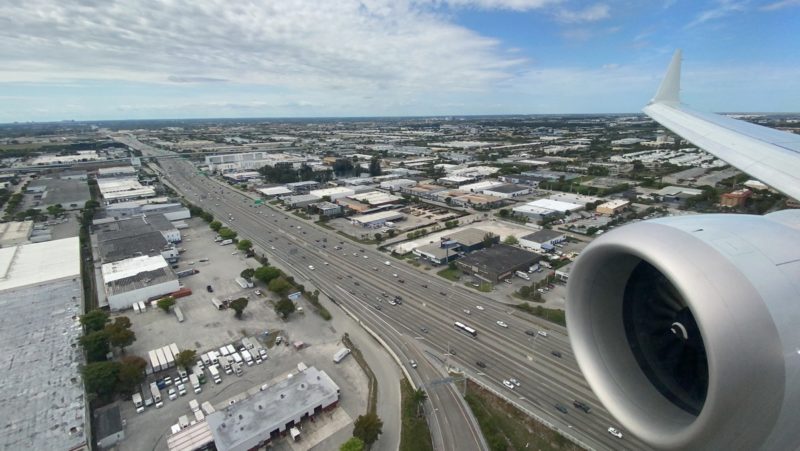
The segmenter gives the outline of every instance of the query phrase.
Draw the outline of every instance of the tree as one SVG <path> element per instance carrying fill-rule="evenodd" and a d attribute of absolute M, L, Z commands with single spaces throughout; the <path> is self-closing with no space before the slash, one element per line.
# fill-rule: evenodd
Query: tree
<path fill-rule="evenodd" d="M 289 290 L 290 286 L 288 281 L 282 277 L 278 277 L 270 281 L 267 288 L 271 291 L 281 295 L 285 294 Z"/>
<path fill-rule="evenodd" d="M 491 233 L 486 233 L 482 241 L 484 248 L 488 248 L 492 247 L 495 243 L 495 236 Z"/>
<path fill-rule="evenodd" d="M 274 279 L 275 279 L 281 275 L 281 271 L 276 268 L 271 266 L 265 265 L 255 270 L 254 275 L 256 279 L 261 281 L 266 284 L 268 284 Z"/>
<path fill-rule="evenodd" d="M 196 350 L 187 349 L 178 353 L 175 358 L 176 365 L 183 367 L 185 369 L 189 369 L 194 363 L 196 359 Z"/>
<path fill-rule="evenodd" d="M 241 319 L 243 313 L 249 302 L 247 298 L 242 297 L 231 301 L 229 307 L 235 311 L 235 315 L 237 319 Z"/>
<path fill-rule="evenodd" d="M 218 230 L 218 233 L 223 240 L 231 239 L 235 239 L 237 237 L 238 233 L 226 227 L 222 227 L 222 228 Z"/>
<path fill-rule="evenodd" d="M 287 298 L 283 298 L 275 304 L 275 310 L 282 318 L 286 318 L 295 311 L 295 306 L 293 301 Z"/>
<path fill-rule="evenodd" d="M 173 305 L 175 305 L 176 302 L 174 298 L 170 296 L 161 299 L 157 302 L 157 306 L 163 310 L 168 313 Z"/>
<path fill-rule="evenodd" d="M 60 215 L 64 213 L 63 205 L 59 204 L 55 204 L 55 205 L 48 206 L 46 210 L 47 210 L 48 214 L 55 217 Z"/>
<path fill-rule="evenodd" d="M 351 437 L 350 439 L 340 446 L 340 451 L 363 451 L 365 446 L 363 441 L 357 437 Z"/>
<path fill-rule="evenodd" d="M 130 355 L 132 356 L 125 356 L 121 361 L 118 368 L 117 381 L 117 392 L 131 393 L 145 380 L 145 369 L 147 365 L 146 361 L 142 357 Z"/>
<path fill-rule="evenodd" d="M 84 327 L 87 334 L 91 332 L 99 331 L 104 329 L 106 324 L 109 320 L 109 313 L 99 309 L 94 309 L 85 314 L 80 317 L 80 322 Z"/>
<path fill-rule="evenodd" d="M 375 240 L 379 242 L 382 241 L 383 237 L 383 236 L 380 232 L 376 232 L 374 235 Z"/>
<path fill-rule="evenodd" d="M 246 239 L 242 239 L 244 240 L 240 240 L 237 244 L 237 249 L 242 251 L 246 251 L 252 248 L 253 245 L 251 241 Z"/>
<path fill-rule="evenodd" d="M 131 325 L 130 320 L 126 317 L 122 316 L 115 319 L 114 323 L 108 324 L 104 329 L 107 335 L 110 346 L 119 347 L 123 353 L 124 352 L 124 348 L 131 345 L 136 339 L 135 333 L 130 329 Z"/>
<path fill-rule="evenodd" d="M 379 157 L 377 156 L 373 156 L 370 162 L 369 167 L 369 172 L 370 176 L 377 176 L 381 175 L 382 171 Z"/>
<path fill-rule="evenodd" d="M 507 209 L 503 208 L 504 209 L 500 209 L 498 213 L 501 218 L 505 218 L 509 217 L 510 213 L 511 212 Z"/>
<path fill-rule="evenodd" d="M 420 412 L 422 405 L 423 407 L 424 402 L 427 398 L 427 394 L 425 390 L 419 388 L 412 393 L 412 402 L 416 405 L 417 409 L 417 416 L 420 416 Z"/>
<path fill-rule="evenodd" d="M 120 363 L 109 361 L 107 362 L 98 362 L 90 363 L 81 369 L 82 376 L 87 392 L 102 397 L 107 397 L 111 395 L 117 385 Z"/>
<path fill-rule="evenodd" d="M 376 441 L 381 433 L 383 424 L 381 419 L 374 413 L 367 413 L 367 414 L 359 416 L 354 423 L 354 427 L 353 436 L 360 438 L 366 445 L 370 445 Z"/>
<path fill-rule="evenodd" d="M 255 270 L 251 268 L 247 268 L 241 272 L 240 275 L 241 277 L 251 281 L 255 274 Z"/>
<path fill-rule="evenodd" d="M 209 226 L 213 231 L 218 232 L 222 227 L 222 223 L 219 221 L 212 221 L 209 225 Z"/>
<path fill-rule="evenodd" d="M 513 235 L 509 235 L 504 239 L 503 243 L 507 245 L 515 245 L 519 243 L 518 239 Z"/>
<path fill-rule="evenodd" d="M 104 361 L 110 349 L 109 346 L 109 340 L 107 332 L 103 330 L 92 332 L 81 337 L 79 341 L 87 355 L 87 360 L 91 362 Z"/>

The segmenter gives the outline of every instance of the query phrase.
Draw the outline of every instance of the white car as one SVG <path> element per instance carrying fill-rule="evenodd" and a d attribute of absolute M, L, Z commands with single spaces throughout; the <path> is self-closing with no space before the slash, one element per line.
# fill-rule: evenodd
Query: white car
<path fill-rule="evenodd" d="M 384 264 L 387 266 L 391 266 L 391 262 L 387 261 L 386 260 Z"/>
<path fill-rule="evenodd" d="M 327 266 L 328 265 L 330 264 L 326 261 L 327 262 L 323 262 L 323 264 Z"/>
<path fill-rule="evenodd" d="M 468 315 L 472 314 L 470 313 L 472 312 L 468 309 L 463 309 L 463 312 Z"/>
<path fill-rule="evenodd" d="M 497 325 L 504 328 L 508 328 L 508 324 L 502 321 L 497 320 L 496 323 Z"/>
<path fill-rule="evenodd" d="M 482 311 L 484 310 L 484 307 L 479 305 L 478 306 L 477 304 L 476 309 Z"/>
<path fill-rule="evenodd" d="M 170 400 L 174 400 L 178 398 L 176 397 L 178 396 L 176 391 L 175 388 L 170 388 L 168 392 L 168 396 Z"/>
<path fill-rule="evenodd" d="M 364 259 L 368 259 L 369 257 L 366 255 L 363 256 Z"/>
<path fill-rule="evenodd" d="M 315 269 L 313 265 L 309 265 L 308 267 L 310 270 L 314 270 Z"/>
<path fill-rule="evenodd" d="M 521 386 L 520 385 L 519 381 L 518 381 L 514 378 L 510 378 L 509 381 L 517 387 Z"/>
<path fill-rule="evenodd" d="M 608 430 L 609 433 L 617 438 L 621 439 L 623 436 L 624 435 L 620 431 L 613 427 L 609 427 Z"/>
<path fill-rule="evenodd" d="M 273 246 L 270 247 L 271 250 L 275 250 L 276 248 Z"/>
<path fill-rule="evenodd" d="M 509 381 L 507 380 L 503 380 L 503 385 L 512 390 L 515 388 L 515 385 Z"/>

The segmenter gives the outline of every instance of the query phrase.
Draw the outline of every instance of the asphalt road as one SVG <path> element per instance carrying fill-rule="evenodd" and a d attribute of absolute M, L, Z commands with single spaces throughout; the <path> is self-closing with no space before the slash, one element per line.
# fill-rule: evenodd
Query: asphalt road
<path fill-rule="evenodd" d="M 354 243 L 319 227 L 266 205 L 257 208 L 251 198 L 199 174 L 184 160 L 161 161 L 171 181 L 190 200 L 202 207 L 265 250 L 271 258 L 277 258 L 294 270 L 296 276 L 311 281 L 326 294 L 352 311 L 385 339 L 405 361 L 412 358 L 421 363 L 415 372 L 422 383 L 429 384 L 442 377 L 443 360 L 494 386 L 509 398 L 550 422 L 566 434 L 594 449 L 649 449 L 629 433 L 621 440 L 608 434 L 607 429 L 616 423 L 591 392 L 576 363 L 565 328 L 513 310 L 472 289 L 450 282 L 401 262 L 371 248 Z M 433 409 L 430 421 L 432 432 L 442 432 L 438 449 L 483 449 L 468 413 L 458 410 L 464 406 L 457 398 L 453 383 L 428 386 Z M 460 321 L 478 330 L 477 339 L 455 330 L 453 321 Z M 516 378 L 521 384 L 512 391 L 502 385 L 502 379 Z M 572 407 L 575 398 L 592 407 L 588 414 Z M 390 306 L 387 300 L 396 295 L 403 296 L 403 306 Z M 547 330 L 547 336 L 525 334 L 529 330 Z M 555 409 L 556 403 L 566 406 L 569 413 L 563 414 Z M 486 369 L 476 367 L 477 360 L 486 363 Z M 507 328 L 497 326 L 498 319 L 508 324 Z M 553 356 L 552 351 L 559 351 L 562 357 Z"/>

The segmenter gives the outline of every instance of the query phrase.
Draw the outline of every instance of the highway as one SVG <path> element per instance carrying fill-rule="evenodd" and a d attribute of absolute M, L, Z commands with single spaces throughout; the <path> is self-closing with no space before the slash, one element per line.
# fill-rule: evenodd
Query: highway
<path fill-rule="evenodd" d="M 564 328 L 511 309 L 488 296 L 414 267 L 369 247 L 357 244 L 308 222 L 267 205 L 256 206 L 250 197 L 197 173 L 189 162 L 181 160 L 162 160 L 161 164 L 172 184 L 193 203 L 200 206 L 266 251 L 269 258 L 289 267 L 296 278 L 310 281 L 330 298 L 350 310 L 383 338 L 402 360 L 414 359 L 420 364 L 416 370 L 407 367 L 418 383 L 429 384 L 443 377 L 442 362 L 461 368 L 474 378 L 479 379 L 587 446 L 596 449 L 648 449 L 643 443 L 628 433 L 620 440 L 607 433 L 608 426 L 619 427 L 596 399 L 578 369 Z M 434 408 L 430 420 L 433 435 L 442 434 L 436 449 L 484 449 L 482 442 L 457 397 L 453 384 L 426 385 Z M 454 321 L 460 321 L 476 329 L 479 335 L 475 339 L 454 329 Z M 585 413 L 571 406 L 576 399 L 590 405 L 591 413 Z M 511 390 L 502 385 L 502 379 L 516 378 L 520 385 Z M 397 295 L 403 296 L 403 305 L 392 306 L 387 301 Z M 564 414 L 555 409 L 556 403 L 565 406 L 568 413 Z M 526 332 L 547 330 L 547 337 Z M 497 325 L 498 319 L 508 324 L 507 329 Z M 476 361 L 484 362 L 487 368 L 478 368 Z"/>

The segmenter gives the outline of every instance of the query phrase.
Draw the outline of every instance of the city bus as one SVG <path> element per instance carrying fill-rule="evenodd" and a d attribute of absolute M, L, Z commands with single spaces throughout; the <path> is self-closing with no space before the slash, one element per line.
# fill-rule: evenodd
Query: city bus
<path fill-rule="evenodd" d="M 477 338 L 477 331 L 474 329 L 460 322 L 457 321 L 454 323 L 456 330 L 463 332 L 467 334 L 473 338 Z"/>

